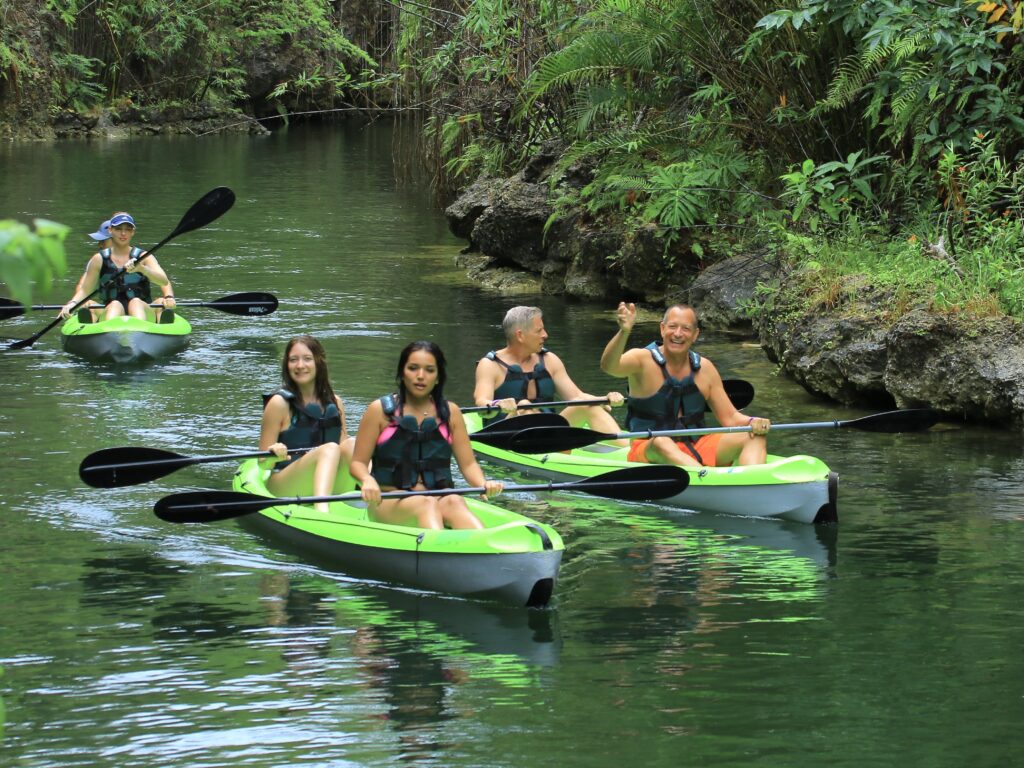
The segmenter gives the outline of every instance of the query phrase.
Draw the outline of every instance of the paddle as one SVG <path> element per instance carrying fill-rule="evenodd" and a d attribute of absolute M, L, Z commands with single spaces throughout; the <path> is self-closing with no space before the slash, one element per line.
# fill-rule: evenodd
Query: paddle
<path fill-rule="evenodd" d="M 568 427 L 568 423 L 564 417 L 553 413 L 534 413 L 510 417 L 490 424 L 469 435 L 471 440 L 501 449 L 509 449 L 511 439 L 525 430 L 533 428 Z"/>
<path fill-rule="evenodd" d="M 210 301 L 177 301 L 175 307 L 202 307 L 216 309 L 227 313 L 246 316 L 253 315 L 265 315 L 273 313 L 278 307 L 278 300 L 272 293 L 246 292 L 229 295 Z M 7 298 L 0 298 L 0 320 L 21 316 L 28 310 L 60 310 L 65 305 L 32 305 L 26 307 L 18 302 Z M 150 307 L 163 307 L 161 303 L 150 303 Z"/>
<path fill-rule="evenodd" d="M 509 492 L 566 490 L 580 491 L 603 497 L 632 501 L 646 501 L 671 497 L 683 492 L 689 483 L 689 475 L 679 467 L 664 465 L 649 465 L 615 470 L 590 478 L 569 482 L 554 482 L 526 485 L 506 485 L 504 491 Z M 175 494 L 160 499 L 154 506 L 154 512 L 160 519 L 174 523 L 212 522 L 250 514 L 269 508 L 297 504 L 310 504 L 361 499 L 361 492 L 322 496 L 270 498 L 228 491 L 200 491 Z M 382 498 L 402 498 L 412 496 L 476 495 L 484 493 L 483 487 L 405 491 L 387 491 L 382 493 Z"/>
<path fill-rule="evenodd" d="M 186 467 L 207 463 L 273 456 L 269 451 L 227 454 L 198 457 L 191 457 L 156 448 L 146 447 L 114 447 L 93 452 L 82 460 L 79 467 L 79 476 L 85 484 L 98 488 L 111 488 L 135 485 L 159 479 Z M 500 445 L 527 428 L 547 426 L 567 426 L 565 419 L 555 414 L 527 414 L 490 425 L 472 436 L 483 435 L 483 442 L 494 441 Z M 312 448 L 301 448 L 289 451 L 290 456 L 307 452 Z"/>
<path fill-rule="evenodd" d="M 90 454 L 81 461 L 78 474 L 85 484 L 98 488 L 110 488 L 134 485 L 159 479 L 185 467 L 206 463 L 274 456 L 270 451 L 228 454 L 198 457 L 190 457 L 156 448 L 144 447 L 114 447 L 100 450 Z M 309 447 L 289 450 L 289 455 L 297 455 L 313 450 Z"/>
<path fill-rule="evenodd" d="M 571 427 L 541 427 L 525 430 L 508 440 L 509 450 L 525 453 L 542 453 L 569 450 L 604 440 L 631 438 L 650 438 L 662 436 L 678 437 L 722 433 L 751 432 L 752 426 L 734 426 L 652 431 L 606 433 Z M 924 431 L 937 423 L 940 414 L 930 409 L 908 409 L 880 413 L 852 420 L 780 424 L 772 424 L 771 431 L 797 429 L 834 428 L 849 428 L 871 432 L 891 433 Z"/>
<path fill-rule="evenodd" d="M 754 397 L 754 389 L 752 384 L 743 380 L 723 380 L 725 390 L 736 409 L 742 409 L 750 405 Z M 531 403 L 531 408 L 558 407 L 576 405 L 599 405 L 608 404 L 608 398 L 597 398 L 599 399 L 579 400 L 573 401 L 569 400 Z M 488 405 L 462 408 L 463 412 L 491 412 L 498 411 L 497 407 Z M 710 411 L 710 405 L 706 409 Z"/>
<path fill-rule="evenodd" d="M 213 221 L 230 209 L 236 199 L 233 191 L 226 187 L 219 187 L 212 190 L 194 204 L 185 214 L 175 229 L 155 246 L 145 252 L 140 261 L 152 255 L 165 244 L 177 236 L 199 228 Z M 57 325 L 64 322 L 64 318 L 59 316 L 45 327 L 28 338 L 10 343 L 7 349 L 19 349 L 30 347 L 42 336 Z M 100 285 L 95 290 L 75 304 L 69 311 L 69 315 L 101 290 Z M 127 266 L 116 271 L 110 279 L 115 280 L 127 271 Z"/>

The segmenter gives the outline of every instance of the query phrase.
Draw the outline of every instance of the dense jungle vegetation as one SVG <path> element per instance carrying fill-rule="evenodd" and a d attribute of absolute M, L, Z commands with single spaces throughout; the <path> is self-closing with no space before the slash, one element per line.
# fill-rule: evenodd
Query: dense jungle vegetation
<path fill-rule="evenodd" d="M 176 3 L 66 0 L 0 0 L 0 119 L 8 120 L 41 92 L 48 112 L 210 104 L 264 118 L 337 111 L 412 111 L 423 121 L 423 149 L 442 199 L 482 174 L 511 175 L 541 147 L 558 147 L 561 170 L 582 169 L 586 184 L 551 183 L 556 216 L 583 210 L 591 223 L 655 231 L 663 241 L 666 268 L 754 248 L 770 249 L 802 266 L 810 300 L 828 306 L 840 300 L 851 272 L 893 289 L 896 305 L 924 300 L 936 308 L 1024 318 L 1024 4 L 1017 0 L 740 0 L 720 4 L 682 0 L 385 0 L 253 0 L 182 0 Z"/>

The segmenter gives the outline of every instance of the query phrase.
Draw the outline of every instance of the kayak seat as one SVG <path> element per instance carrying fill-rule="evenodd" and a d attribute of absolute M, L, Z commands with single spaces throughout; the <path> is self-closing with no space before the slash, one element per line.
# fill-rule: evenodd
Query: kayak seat
<path fill-rule="evenodd" d="M 173 309 L 163 309 L 161 312 L 159 324 L 173 324 L 175 317 Z"/>

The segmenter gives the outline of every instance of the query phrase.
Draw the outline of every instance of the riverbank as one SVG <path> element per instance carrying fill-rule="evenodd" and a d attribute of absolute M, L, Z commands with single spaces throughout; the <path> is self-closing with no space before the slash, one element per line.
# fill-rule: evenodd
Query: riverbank
<path fill-rule="evenodd" d="M 581 211 L 551 224 L 550 181 L 536 163 L 515 176 L 502 179 L 479 178 L 445 210 L 453 233 L 469 242 L 459 261 L 477 283 L 506 296 L 539 292 L 589 300 L 636 301 L 654 313 L 674 302 L 691 303 L 700 313 L 702 324 L 757 339 L 768 358 L 813 394 L 850 405 L 935 408 L 953 418 L 1019 429 L 1024 428 L 1024 326 L 1012 317 L 930 309 L 927 300 L 911 301 L 873 285 L 867 276 L 850 276 L 824 300 L 813 295 L 812 266 L 796 267 L 767 249 L 710 263 L 677 249 L 675 263 L 666 267 L 664 244 L 650 231 L 632 232 L 620 223 L 588 220 Z"/>
<path fill-rule="evenodd" d="M 32 119 L 21 122 L 0 122 L 0 140 L 13 141 L 43 141 L 65 139 L 115 139 L 147 135 L 186 135 L 199 136 L 223 132 L 236 132 L 269 135 L 270 131 L 254 118 L 238 110 L 221 110 L 206 104 L 184 106 L 140 107 L 129 105 L 120 109 L 105 108 L 86 111 L 63 109 L 46 119 Z"/>

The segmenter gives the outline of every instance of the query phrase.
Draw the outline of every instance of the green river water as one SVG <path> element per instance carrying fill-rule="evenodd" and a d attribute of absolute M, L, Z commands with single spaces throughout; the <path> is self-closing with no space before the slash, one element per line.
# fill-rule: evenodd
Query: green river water
<path fill-rule="evenodd" d="M 550 341 L 584 389 L 601 395 L 619 384 L 598 371 L 599 352 L 614 329 L 613 301 L 597 304 L 489 295 L 465 280 L 452 261 L 460 247 L 424 185 L 395 181 L 396 130 L 382 124 L 296 129 L 267 138 L 236 136 L 0 146 L 0 218 L 48 217 L 68 224 L 71 268 L 49 301 L 65 301 L 92 249 L 86 235 L 114 210 L 128 209 L 138 221 L 136 245 L 154 245 L 170 232 L 190 205 L 214 186 L 231 186 L 238 202 L 221 220 L 166 245 L 159 254 L 180 299 L 210 299 L 240 291 L 273 291 L 282 305 L 271 317 L 250 319 L 194 308 L 192 346 L 173 360 L 139 370 L 119 371 L 66 357 L 55 329 L 29 350 L 0 352 L 0 554 L 0 695 L 7 716 L 0 742 L 0 765 L 21 768 L 219 766 L 1008 766 L 1024 759 L 1024 492 L 1021 435 L 949 423 L 923 435 L 877 435 L 845 430 L 792 431 L 773 438 L 773 451 L 817 455 L 840 474 L 839 525 L 828 529 L 695 515 L 564 494 L 509 495 L 502 502 L 558 528 L 568 548 L 551 607 L 544 611 L 510 609 L 391 588 L 314 568 L 233 522 L 177 528 L 152 516 L 152 502 L 171 491 L 228 488 L 233 465 L 212 464 L 181 470 L 155 483 L 103 492 L 78 481 L 78 461 L 100 447 L 147 444 L 194 456 L 255 450 L 262 394 L 275 389 L 284 340 L 303 331 L 322 338 L 353 429 L 368 402 L 391 388 L 398 351 L 411 339 L 432 337 L 449 355 L 449 398 L 468 400 L 476 358 L 501 344 L 499 320 L 513 303 L 542 305 Z M 867 415 L 817 400 L 776 372 L 757 346 L 707 331 L 698 346 L 728 377 L 751 380 L 758 394 L 750 411 L 785 423 Z M 39 314 L 3 323 L 2 337 L 25 339 L 52 316 Z"/>

